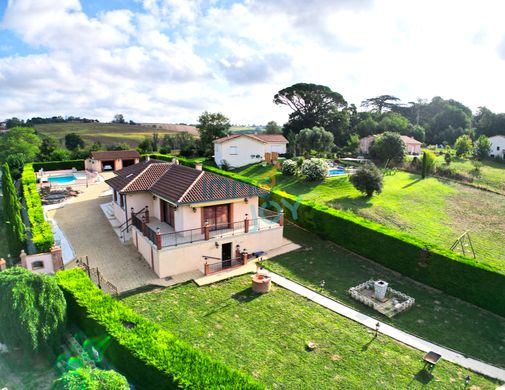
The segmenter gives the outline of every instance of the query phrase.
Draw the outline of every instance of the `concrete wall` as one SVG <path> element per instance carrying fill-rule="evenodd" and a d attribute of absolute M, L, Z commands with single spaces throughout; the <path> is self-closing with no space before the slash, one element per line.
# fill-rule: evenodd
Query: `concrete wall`
<path fill-rule="evenodd" d="M 266 252 L 270 250 L 281 246 L 283 237 L 283 227 L 279 226 L 271 229 L 239 235 L 219 238 L 182 245 L 175 247 L 169 247 L 158 251 L 154 245 L 135 228 L 133 230 L 133 242 L 150 267 L 151 267 L 151 247 L 153 251 L 154 272 L 161 278 L 198 270 L 202 270 L 205 262 L 204 256 L 221 258 L 222 250 L 221 245 L 225 243 L 232 243 L 232 249 L 233 257 L 238 244 L 241 250 L 247 249 L 249 253 L 262 251 Z M 214 262 L 219 260 L 210 259 L 209 262 Z"/>
<path fill-rule="evenodd" d="M 85 160 L 85 170 L 92 172 L 102 172 L 102 165 L 101 161 L 95 160 L 92 162 L 93 161 L 89 158 Z"/>
<path fill-rule="evenodd" d="M 421 152 L 421 145 L 419 144 L 405 144 L 407 153 L 410 154 L 420 154 Z"/>

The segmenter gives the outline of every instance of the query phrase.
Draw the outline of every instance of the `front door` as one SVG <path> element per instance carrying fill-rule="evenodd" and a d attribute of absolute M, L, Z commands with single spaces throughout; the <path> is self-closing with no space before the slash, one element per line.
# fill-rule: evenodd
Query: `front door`
<path fill-rule="evenodd" d="M 222 244 L 222 269 L 227 268 L 231 266 L 232 250 L 232 243 L 230 242 L 231 243 L 226 243 Z"/>

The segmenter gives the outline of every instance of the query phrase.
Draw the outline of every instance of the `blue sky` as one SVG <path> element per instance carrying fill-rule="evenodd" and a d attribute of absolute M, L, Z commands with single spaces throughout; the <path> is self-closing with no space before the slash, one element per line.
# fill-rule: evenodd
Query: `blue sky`
<path fill-rule="evenodd" d="M 505 26 L 502 22 L 505 5 L 492 0 L 474 1 L 328 0 L 245 0 L 241 2 L 190 0 L 111 0 L 107 1 L 51 0 L 0 0 L 0 118 L 63 115 L 75 115 L 110 120 L 115 113 L 123 113 L 126 118 L 145 122 L 195 122 L 202 110 L 221 111 L 235 123 L 265 123 L 270 120 L 285 121 L 289 111 L 272 103 L 273 96 L 278 90 L 298 82 L 311 82 L 327 85 L 342 94 L 347 101 L 359 105 L 362 100 L 382 94 L 394 94 L 405 102 L 437 96 L 459 100 L 474 110 L 482 104 L 497 112 L 505 112 Z"/>

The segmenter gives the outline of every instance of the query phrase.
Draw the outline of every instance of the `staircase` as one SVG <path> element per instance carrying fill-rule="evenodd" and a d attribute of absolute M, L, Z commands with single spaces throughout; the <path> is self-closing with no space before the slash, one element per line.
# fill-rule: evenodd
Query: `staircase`
<path fill-rule="evenodd" d="M 114 215 L 112 203 L 106 203 L 100 205 L 101 208 L 112 227 L 114 231 L 119 238 L 122 243 L 124 244 L 128 243 L 131 239 L 131 233 L 126 229 L 126 225 L 121 223 Z"/>

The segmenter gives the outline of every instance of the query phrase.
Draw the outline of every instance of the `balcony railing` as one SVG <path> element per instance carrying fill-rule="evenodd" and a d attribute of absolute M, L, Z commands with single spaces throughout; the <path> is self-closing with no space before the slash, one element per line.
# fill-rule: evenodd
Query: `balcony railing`
<path fill-rule="evenodd" d="M 141 217 L 137 215 L 132 215 L 132 225 L 139 230 L 159 249 L 207 240 L 240 234 L 246 234 L 250 232 L 256 232 L 282 226 L 284 222 L 283 214 L 264 209 L 260 209 L 261 218 L 251 219 L 247 218 L 243 220 L 234 222 L 216 225 L 206 225 L 200 228 L 165 233 L 161 233 L 159 228 L 155 229 L 147 224 L 145 217 Z"/>

